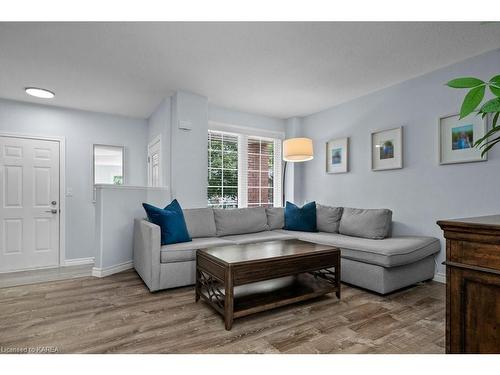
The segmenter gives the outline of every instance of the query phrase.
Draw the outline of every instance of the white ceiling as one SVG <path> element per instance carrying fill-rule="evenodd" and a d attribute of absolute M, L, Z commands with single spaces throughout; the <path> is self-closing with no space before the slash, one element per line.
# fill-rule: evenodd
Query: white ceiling
<path fill-rule="evenodd" d="M 18 100 L 147 118 L 161 100 L 179 88 L 207 96 L 211 103 L 238 110 L 282 118 L 306 115 L 484 52 L 500 47 L 500 23 L 495 23 L 246 23 L 0 23 L 0 97 Z M 28 97 L 22 89 L 27 86 L 43 87 L 56 92 L 56 98 L 49 101 Z"/>

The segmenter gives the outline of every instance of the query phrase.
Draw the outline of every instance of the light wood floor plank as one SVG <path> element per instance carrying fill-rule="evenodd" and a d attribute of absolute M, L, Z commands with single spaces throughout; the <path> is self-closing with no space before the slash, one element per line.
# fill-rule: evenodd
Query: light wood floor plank
<path fill-rule="evenodd" d="M 203 302 L 195 303 L 193 287 L 150 293 L 133 269 L 101 279 L 89 277 L 0 289 L 0 346 L 18 348 L 44 346 L 56 347 L 60 353 L 444 353 L 445 286 L 435 282 L 423 283 L 387 296 L 382 296 L 346 285 L 342 286 L 342 301 L 333 296 L 328 296 L 235 320 L 232 331 L 225 331 L 222 318 Z"/>

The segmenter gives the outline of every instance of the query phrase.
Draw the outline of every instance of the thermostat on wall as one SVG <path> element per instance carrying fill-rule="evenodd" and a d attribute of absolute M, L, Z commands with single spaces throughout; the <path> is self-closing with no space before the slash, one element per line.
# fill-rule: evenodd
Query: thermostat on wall
<path fill-rule="evenodd" d="M 178 124 L 178 128 L 184 130 L 191 130 L 192 128 L 192 123 L 190 121 L 184 120 L 179 120 Z"/>

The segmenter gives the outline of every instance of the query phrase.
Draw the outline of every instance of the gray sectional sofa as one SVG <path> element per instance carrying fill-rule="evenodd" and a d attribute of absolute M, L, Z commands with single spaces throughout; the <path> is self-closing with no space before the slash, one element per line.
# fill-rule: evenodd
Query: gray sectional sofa
<path fill-rule="evenodd" d="M 297 238 L 309 242 L 332 245 L 341 248 L 342 264 L 341 281 L 383 294 L 426 280 L 433 278 L 435 266 L 434 255 L 440 251 L 440 242 L 436 238 L 417 236 L 391 237 L 392 211 L 385 209 L 372 209 L 368 210 L 317 205 L 317 222 L 318 232 L 284 231 L 284 208 L 251 208 L 226 210 L 206 208 L 183 210 L 188 230 L 193 240 L 189 242 L 160 246 L 160 228 L 145 219 L 136 219 L 134 233 L 134 267 L 148 287 L 152 291 L 194 284 L 195 280 L 195 255 L 197 249 L 234 244 L 240 244 Z"/>

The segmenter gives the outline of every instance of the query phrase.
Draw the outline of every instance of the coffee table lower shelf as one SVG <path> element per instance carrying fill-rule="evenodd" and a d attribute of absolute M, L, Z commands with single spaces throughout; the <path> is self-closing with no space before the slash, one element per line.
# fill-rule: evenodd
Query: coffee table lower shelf
<path fill-rule="evenodd" d="M 340 298 L 340 285 L 308 273 L 295 275 L 238 286 L 234 287 L 233 298 L 233 317 L 238 318 L 314 298 L 330 293 L 336 293 L 337 297 Z M 218 287 L 212 279 L 211 284 L 212 288 L 206 286 L 200 288 L 200 297 L 208 303 L 223 316 L 225 315 L 225 292 L 223 286 Z"/>

